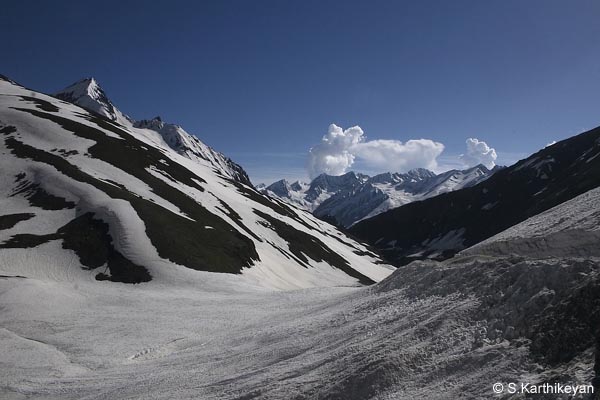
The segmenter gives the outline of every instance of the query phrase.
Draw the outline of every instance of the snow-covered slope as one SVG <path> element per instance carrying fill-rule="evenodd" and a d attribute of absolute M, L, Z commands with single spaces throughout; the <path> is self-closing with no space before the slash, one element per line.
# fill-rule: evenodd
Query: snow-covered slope
<path fill-rule="evenodd" d="M 600 323 L 600 259 L 592 257 L 527 257 L 498 253 L 494 255 L 459 255 L 443 262 L 417 261 L 400 268 L 376 287 L 378 294 L 408 299 L 408 304 L 416 303 L 432 317 L 406 317 L 404 327 L 395 329 L 393 336 L 403 343 L 395 348 L 387 342 L 379 353 L 386 361 L 386 368 L 401 372 L 399 380 L 379 378 L 379 385 L 388 386 L 387 395 L 378 398 L 488 399 L 492 398 L 511 399 L 536 398 L 593 399 L 600 388 L 600 364 L 597 328 Z M 506 389 L 510 383 L 542 387 L 547 384 L 556 391 L 555 384 L 585 387 L 586 392 L 562 397 L 554 392 L 537 397 L 526 392 L 511 394 Z M 589 244 L 589 238 L 583 235 L 570 243 L 575 247 Z M 493 390 L 493 383 L 501 383 L 505 390 L 497 395 Z"/>
<path fill-rule="evenodd" d="M 28 278 L 0 275 L 0 398 L 87 399 L 279 399 L 413 400 L 561 398 L 576 400 L 593 399 L 586 394 L 538 396 L 493 392 L 494 383 L 536 386 L 555 383 L 598 391 L 600 387 L 597 329 L 600 324 L 600 264 L 597 257 L 533 257 L 481 254 L 460 255 L 444 262 L 418 261 L 398 269 L 379 284 L 369 287 L 319 288 L 291 291 L 263 291 L 231 281 L 229 274 L 205 274 L 195 279 L 196 271 L 181 269 L 178 284 L 122 285 L 95 282 L 79 265 L 75 252 L 59 252 L 64 257 L 58 261 L 54 255 L 61 247 L 57 240 L 13 260 Z M 531 230 L 541 235 L 545 226 L 575 227 L 587 197 L 581 197 L 560 220 Z M 43 264 L 60 276 L 30 276 L 30 264 Z M 587 223 L 585 232 L 597 230 L 597 218 Z M 575 247 L 586 243 L 585 233 L 571 242 Z M 597 198 L 597 192 L 588 192 L 588 197 Z"/>
<path fill-rule="evenodd" d="M 348 227 L 359 221 L 411 202 L 422 200 L 444 193 L 472 186 L 488 178 L 502 168 L 497 166 L 492 171 L 481 165 L 465 170 L 452 170 L 439 174 L 422 168 L 412 170 L 406 173 L 384 173 L 372 177 L 352 172 L 339 176 L 320 175 L 309 184 L 298 182 L 290 183 L 285 180 L 278 181 L 265 188 L 261 188 L 262 192 L 306 210 L 312 211 L 317 217 L 341 226 Z"/>
<path fill-rule="evenodd" d="M 80 80 L 53 95 L 55 97 L 68 102 L 76 104 L 88 110 L 103 116 L 122 125 L 129 125 L 132 121 L 130 118 L 118 110 L 108 98 L 104 91 L 93 77 Z"/>
<path fill-rule="evenodd" d="M 511 227 L 504 231 L 461 252 L 461 254 L 498 255 L 516 254 L 524 256 L 538 258 L 561 257 L 600 257 L 600 187 L 589 191 Z"/>
<path fill-rule="evenodd" d="M 91 113 L 71 103 L 25 89 L 6 80 L 0 80 L 0 210 L 0 274 L 64 280 L 99 279 L 127 282 L 155 281 L 160 283 L 217 279 L 281 289 L 331 285 L 351 285 L 379 281 L 392 271 L 363 246 L 309 214 L 268 198 L 222 169 L 221 158 L 178 127 L 163 125 L 138 127 Z M 229 279 L 195 271 L 230 273 Z M 207 152 L 196 157 L 195 150 Z M 179 144 L 176 138 L 190 140 Z"/>
<path fill-rule="evenodd" d="M 579 388 L 600 390 L 600 365 L 598 331 L 600 324 L 600 264 L 592 245 L 598 229 L 598 188 L 589 191 L 497 235 L 489 247 L 474 248 L 446 262 L 416 261 L 391 273 L 362 247 L 311 215 L 259 195 L 249 187 L 216 172 L 209 160 L 188 158 L 174 151 L 155 130 L 122 127 L 68 104 L 0 80 L 0 370 L 0 399 L 318 399 L 373 400 L 529 398 L 529 394 L 493 394 L 494 383 L 575 385 Z M 579 157 L 555 157 L 552 173 L 567 160 L 579 168 L 565 170 L 572 194 L 597 178 L 579 164 L 591 165 L 597 154 L 587 135 L 581 143 L 564 143 L 566 150 L 581 151 Z M 353 284 L 357 281 L 335 267 L 339 261 L 332 252 L 347 260 L 350 267 L 376 280 L 388 276 L 372 287 L 331 287 L 279 292 L 263 288 Z M 572 231 L 568 248 L 548 256 L 548 237 Z M 543 152 L 526 175 L 531 186 L 535 176 L 552 178 Z M 152 277 L 148 284 L 130 285 L 95 280 L 101 270 L 103 279 L 138 282 Z M 551 395 L 538 398 L 592 399 L 587 394 Z M 504 186 L 492 195 L 510 199 L 512 187 Z M 495 254 L 501 241 L 512 254 Z M 212 266 L 241 274 L 207 272 Z M 517 243 L 533 239 L 536 246 L 520 247 Z M 556 198 L 540 197 L 540 203 L 561 200 L 559 192 Z M 574 253 L 569 249 L 589 249 L 588 253 Z"/>
<path fill-rule="evenodd" d="M 181 126 L 163 122 L 159 116 L 149 120 L 135 121 L 115 107 L 94 78 L 88 78 L 77 82 L 66 88 L 54 94 L 54 97 L 76 104 L 87 110 L 103 116 L 131 130 L 132 128 L 145 129 L 159 133 L 164 143 L 182 155 L 193 160 L 202 159 L 210 162 L 213 166 L 215 172 L 245 184 L 251 185 L 250 180 L 243 168 L 221 153 L 216 151 L 202 142 L 195 136 L 188 133 Z"/>
<path fill-rule="evenodd" d="M 444 259 L 495 235 L 527 219 L 573 198 L 600 185 L 600 128 L 596 128 L 547 147 L 512 166 L 501 170 L 477 185 L 446 193 L 418 202 L 414 202 L 359 222 L 351 227 L 351 233 L 377 247 L 391 260 L 400 266 L 413 260 L 427 258 Z"/>

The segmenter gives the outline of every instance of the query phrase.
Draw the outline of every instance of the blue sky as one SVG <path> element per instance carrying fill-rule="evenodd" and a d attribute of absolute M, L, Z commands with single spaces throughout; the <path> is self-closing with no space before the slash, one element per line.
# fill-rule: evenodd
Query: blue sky
<path fill-rule="evenodd" d="M 390 155 L 390 167 L 412 166 L 419 163 L 398 164 L 401 154 L 389 149 L 399 142 L 423 138 L 445 146 L 436 159 L 438 170 L 461 165 L 458 156 L 466 151 L 465 139 L 477 138 L 496 150 L 498 164 L 509 164 L 552 142 L 600 125 L 600 2 L 596 0 L 410 1 L 170 1 L 166 2 L 102 1 L 11 2 L 4 4 L 0 21 L 3 33 L 0 72 L 29 87 L 46 92 L 54 92 L 83 77 L 95 76 L 116 106 L 136 119 L 159 115 L 166 121 L 178 123 L 208 144 L 233 158 L 248 170 L 255 183 L 277 179 L 305 177 L 308 149 L 319 144 L 333 122 L 344 130 L 357 124 L 363 129 L 361 152 L 351 151 L 354 158 L 349 168 L 372 173 L 386 168 L 380 156 Z M 381 148 L 391 151 L 372 155 Z"/>

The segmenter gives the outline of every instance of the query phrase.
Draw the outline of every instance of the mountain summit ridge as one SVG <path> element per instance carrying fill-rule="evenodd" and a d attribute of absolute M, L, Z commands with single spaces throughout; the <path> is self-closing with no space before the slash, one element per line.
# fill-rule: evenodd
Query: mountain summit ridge
<path fill-rule="evenodd" d="M 53 96 L 64 101 L 76 104 L 88 110 L 101 115 L 117 123 L 126 124 L 132 121 L 128 116 L 122 113 L 115 107 L 97 81 L 94 77 L 88 77 L 80 80 L 53 94 Z"/>
<path fill-rule="evenodd" d="M 490 170 L 481 164 L 464 170 L 452 170 L 437 174 L 425 168 L 412 169 L 404 173 L 388 172 L 370 176 L 352 171 L 339 176 L 321 174 L 308 184 L 295 183 L 291 184 L 284 179 L 259 189 L 264 193 L 277 197 L 293 205 L 312 212 L 315 216 L 330 222 L 347 228 L 359 221 L 375 216 L 390 209 L 396 208 L 405 204 L 474 185 L 487 179 L 502 168 L 498 166 Z"/>
<path fill-rule="evenodd" d="M 149 120 L 136 121 L 119 110 L 108 97 L 95 78 L 89 77 L 80 80 L 53 95 L 57 98 L 78 105 L 87 110 L 103 116 L 129 129 L 147 129 L 159 133 L 161 137 L 168 146 L 182 155 L 193 160 L 204 160 L 210 162 L 216 170 L 241 183 L 251 186 L 250 178 L 242 167 L 223 154 L 215 150 L 201 141 L 194 135 L 187 132 L 179 125 L 164 122 L 159 115 Z"/>

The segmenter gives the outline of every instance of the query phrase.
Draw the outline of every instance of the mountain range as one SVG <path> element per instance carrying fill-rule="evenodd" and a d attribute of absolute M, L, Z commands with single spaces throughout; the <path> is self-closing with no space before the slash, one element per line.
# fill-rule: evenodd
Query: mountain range
<path fill-rule="evenodd" d="M 487 179 L 503 167 L 497 166 L 490 170 L 481 164 L 465 170 L 451 170 L 438 174 L 423 168 L 410 170 L 406 173 L 383 173 L 371 177 L 360 173 L 350 172 L 340 176 L 321 174 L 308 184 L 298 181 L 291 184 L 284 179 L 267 186 L 258 188 L 264 193 L 311 212 L 316 216 L 335 225 L 347 228 L 361 220 L 370 218 L 386 211 L 416 201 L 420 201 L 444 193 L 472 186 Z"/>
<path fill-rule="evenodd" d="M 35 275 L 43 269 L 64 273 L 63 262 L 74 252 L 78 257 L 74 262 L 96 279 L 133 283 L 159 279 L 174 279 L 171 275 L 183 267 L 200 271 L 237 274 L 253 284 L 278 288 L 307 287 L 334 284 L 350 285 L 373 283 L 388 275 L 392 269 L 364 246 L 306 212 L 289 207 L 256 191 L 242 168 L 177 125 L 163 122 L 160 118 L 134 121 L 115 107 L 95 80 L 91 78 L 79 81 L 52 97 L 25 88 L 7 79 L 0 80 L 0 116 L 2 185 L 0 196 L 3 205 L 0 220 L 0 253 L 12 255 L 15 264 Z M 25 261 L 32 247 L 42 256 L 43 268 Z"/>
<path fill-rule="evenodd" d="M 595 128 L 547 147 L 509 167 L 501 170 L 477 185 L 402 206 L 357 223 L 350 228 L 350 233 L 370 243 L 397 265 L 403 265 L 413 260 L 426 258 L 445 259 L 514 225 L 600 185 L 600 128 Z"/>
<path fill-rule="evenodd" d="M 480 167 L 438 175 L 423 169 L 402 174 L 321 176 L 309 184 L 280 182 L 263 193 L 253 188 L 243 168 L 176 125 L 154 118 L 136 122 L 116 108 L 94 79 L 82 80 L 51 97 L 0 77 L 0 397 L 59 399 L 103 398 L 156 399 L 462 399 L 517 398 L 508 393 L 495 396 L 493 383 L 523 382 L 538 387 L 558 384 L 589 391 L 564 398 L 592 399 L 589 390 L 600 391 L 600 127 L 550 146 L 509 167 L 490 171 Z M 351 224 L 353 206 L 367 213 L 407 200 L 401 205 Z M 314 215 L 323 206 L 323 217 L 350 228 L 337 228 Z"/>

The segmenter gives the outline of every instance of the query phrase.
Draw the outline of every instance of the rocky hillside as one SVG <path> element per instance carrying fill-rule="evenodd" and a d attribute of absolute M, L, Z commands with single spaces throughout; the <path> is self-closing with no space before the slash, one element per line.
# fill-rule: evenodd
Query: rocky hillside
<path fill-rule="evenodd" d="M 350 229 L 351 233 L 377 247 L 391 260 L 397 264 L 405 264 L 415 259 L 430 258 L 443 259 L 484 240 L 514 225 L 600 185 L 600 127 L 545 148 L 512 166 L 497 172 L 490 178 L 472 187 L 444 194 L 422 201 L 409 204 L 360 222 Z"/>

